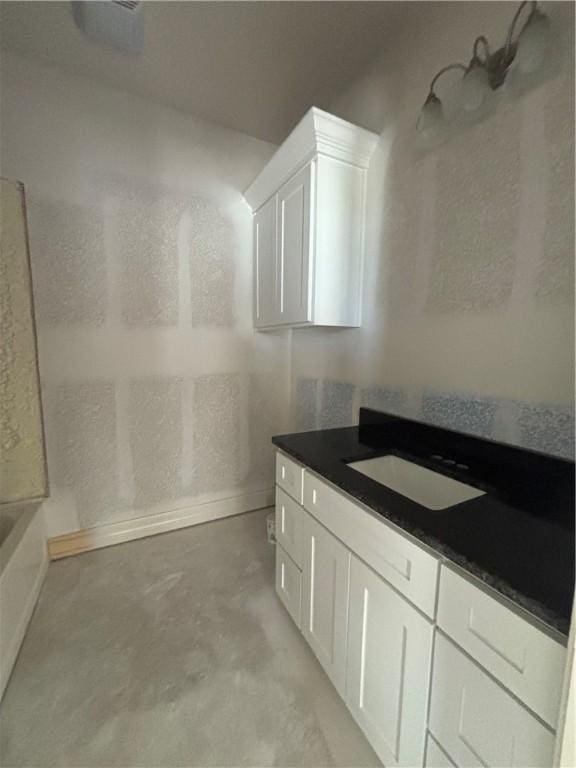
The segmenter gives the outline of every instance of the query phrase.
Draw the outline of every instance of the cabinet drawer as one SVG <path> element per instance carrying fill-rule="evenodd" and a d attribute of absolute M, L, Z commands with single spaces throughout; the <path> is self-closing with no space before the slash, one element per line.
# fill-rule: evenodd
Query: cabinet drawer
<path fill-rule="evenodd" d="M 291 616 L 300 629 L 301 624 L 301 572 L 296 565 L 282 548 L 278 544 L 276 547 L 276 591 Z"/>
<path fill-rule="evenodd" d="M 430 617 L 434 617 L 439 560 L 395 530 L 384 519 L 369 512 L 310 472 L 304 474 L 304 507 L 373 569 Z"/>
<path fill-rule="evenodd" d="M 276 537 L 278 542 L 300 568 L 302 567 L 302 555 L 303 539 L 302 520 L 304 512 L 303 508 L 298 504 L 280 488 L 276 486 L 276 505 L 275 509 L 276 529 Z"/>
<path fill-rule="evenodd" d="M 433 738 L 428 732 L 426 752 L 425 768 L 456 768 L 455 764 Z"/>
<path fill-rule="evenodd" d="M 278 485 L 300 504 L 302 504 L 303 484 L 303 480 L 304 468 L 300 465 L 279 452 L 276 453 L 276 484 Z"/>
<path fill-rule="evenodd" d="M 446 566 L 442 566 L 441 572 L 438 617 L 438 625 L 465 650 L 537 714 L 553 727 L 556 727 L 564 671 L 566 651 L 564 647 L 494 598 Z"/>
<path fill-rule="evenodd" d="M 552 764 L 555 735 L 441 634 L 437 632 L 434 658 L 429 729 L 461 768 L 484 766 L 492 768 L 549 768 Z"/>

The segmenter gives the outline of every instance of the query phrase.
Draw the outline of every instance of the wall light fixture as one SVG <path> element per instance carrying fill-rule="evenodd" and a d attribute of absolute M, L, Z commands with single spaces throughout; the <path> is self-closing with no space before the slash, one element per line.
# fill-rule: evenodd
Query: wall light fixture
<path fill-rule="evenodd" d="M 510 24 L 504 45 L 493 53 L 485 36 L 480 36 L 474 41 L 471 60 L 467 65 L 460 63 L 449 64 L 438 71 L 431 81 L 428 95 L 420 113 L 417 125 L 418 134 L 425 140 L 433 138 L 445 124 L 445 117 L 441 101 L 434 89 L 437 81 L 446 72 L 457 69 L 463 72 L 456 108 L 469 120 L 482 116 L 492 93 L 502 85 L 510 71 L 514 70 L 515 77 L 530 76 L 542 68 L 550 51 L 552 34 L 549 18 L 538 7 L 537 1 L 524 0 L 518 7 Z M 518 34 L 516 34 L 519 20 L 524 10 L 529 8 L 528 15 Z"/>

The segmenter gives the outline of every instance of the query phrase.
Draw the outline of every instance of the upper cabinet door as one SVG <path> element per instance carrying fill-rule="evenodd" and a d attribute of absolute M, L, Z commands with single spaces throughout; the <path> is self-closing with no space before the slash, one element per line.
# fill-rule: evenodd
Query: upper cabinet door
<path fill-rule="evenodd" d="M 293 324 L 310 322 L 312 318 L 311 283 L 311 194 L 314 165 L 313 160 L 288 181 L 278 192 L 278 247 L 279 273 L 278 310 L 281 324 Z"/>
<path fill-rule="evenodd" d="M 317 657 L 340 694 L 344 696 L 346 673 L 346 650 L 350 553 L 347 548 L 307 513 L 303 513 L 303 538 L 304 542 L 302 588 L 302 631 Z"/>
<path fill-rule="evenodd" d="M 277 310 L 277 292 L 278 282 L 276 244 L 276 218 L 277 196 L 275 195 L 259 209 L 254 216 L 254 323 L 256 328 L 271 326 L 279 322 Z"/>
<path fill-rule="evenodd" d="M 427 707 L 433 638 L 433 624 L 428 621 L 390 586 L 353 555 L 351 564 L 350 579 L 347 669 L 346 697 L 349 708 L 385 766 L 422 766 L 424 758 Z"/>
<path fill-rule="evenodd" d="M 256 216 L 260 218 L 271 197 L 277 200 L 276 223 L 276 293 L 270 292 L 270 276 L 262 272 L 260 284 L 255 284 L 255 327 L 261 329 L 292 326 L 358 327 L 361 322 L 361 308 L 366 190 L 366 175 L 372 153 L 380 136 L 312 106 L 246 190 L 244 196 Z M 255 268 L 256 278 L 265 266 Z M 275 311 L 268 311 L 267 298 Z M 302 168 L 303 157 L 308 163 Z"/>

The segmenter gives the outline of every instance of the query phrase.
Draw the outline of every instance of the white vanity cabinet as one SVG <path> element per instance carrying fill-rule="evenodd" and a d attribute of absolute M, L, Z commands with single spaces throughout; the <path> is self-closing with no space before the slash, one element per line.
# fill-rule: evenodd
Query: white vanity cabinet
<path fill-rule="evenodd" d="M 426 756 L 424 766 L 424 768 L 455 768 L 455 764 L 440 747 L 433 737 L 429 733 L 427 737 Z"/>
<path fill-rule="evenodd" d="M 366 175 L 369 160 L 378 139 L 376 135 L 316 108 L 311 108 L 244 194 L 254 213 L 254 324 L 257 329 L 312 325 L 357 327 L 360 323 L 364 233 Z"/>
<path fill-rule="evenodd" d="M 277 456 L 277 592 L 385 767 L 526 768 L 552 765 L 566 650 L 561 640 L 519 609 L 404 532 L 376 515 L 299 463 L 279 452 Z"/>
<path fill-rule="evenodd" d="M 555 738 L 553 731 L 547 728 L 512 696 L 442 634 L 438 633 L 435 646 L 430 717 L 430 731 L 457 766 L 464 768 L 482 766 L 492 768 L 552 768 Z"/>
<path fill-rule="evenodd" d="M 432 651 L 433 625 L 313 517 L 304 511 L 304 531 L 301 628 L 305 638 L 377 753 L 386 766 L 414 766 L 423 764 L 426 731 L 426 719 Z"/>
<path fill-rule="evenodd" d="M 377 573 L 430 618 L 434 619 L 439 565 L 439 558 L 382 518 L 361 507 L 358 503 L 311 472 L 306 471 L 303 480 L 303 507 L 330 530 Z"/>
<path fill-rule="evenodd" d="M 282 489 L 301 505 L 302 501 L 303 489 L 304 469 L 300 464 L 278 452 L 276 460 L 276 485 Z"/>
<path fill-rule="evenodd" d="M 438 618 L 438 626 L 464 650 L 552 728 L 557 726 L 566 655 L 566 648 L 554 639 L 468 580 L 448 566 L 443 566 L 440 580 Z"/>
<path fill-rule="evenodd" d="M 304 541 L 303 537 L 304 511 L 300 504 L 302 500 L 304 470 L 302 466 L 282 454 L 278 454 L 276 462 L 276 503 L 275 507 L 276 553 L 276 592 L 297 625 L 301 627 L 302 593 L 302 569 Z"/>
<path fill-rule="evenodd" d="M 458 572 L 454 567 L 444 564 L 441 571 L 429 723 L 430 732 L 457 767 L 486 766 L 492 768 L 550 768 L 553 763 L 555 736 L 567 650 L 562 643 L 524 617 L 520 609 L 514 610 Z"/>
<path fill-rule="evenodd" d="M 303 587 L 302 612 L 302 630 L 304 635 L 326 672 L 341 695 L 344 696 L 346 676 L 346 650 L 348 619 L 348 599 L 350 560 L 350 551 L 335 537 L 309 515 L 304 512 L 304 538 L 302 583 Z"/>
<path fill-rule="evenodd" d="M 275 525 L 276 541 L 300 569 L 302 568 L 304 539 L 303 535 L 304 511 L 296 501 L 277 485 L 276 490 Z"/>
<path fill-rule="evenodd" d="M 349 601 L 346 703 L 385 766 L 417 766 L 423 764 L 426 733 L 426 721 L 434 626 L 402 597 L 383 579 L 353 555 L 351 566 Z"/>
<path fill-rule="evenodd" d="M 397 590 L 402 589 L 411 599 L 428 607 L 429 579 L 436 583 L 438 563 L 430 553 L 402 537 L 383 521 L 377 521 L 365 510 L 286 456 L 277 453 L 277 592 L 294 619 L 297 614 L 303 635 L 385 766 L 422 766 L 424 761 L 427 709 L 434 624 Z M 300 613 L 295 609 L 296 593 L 301 594 Z M 391 583 L 381 576 L 381 571 L 390 575 Z M 296 503 L 295 498 L 301 499 L 303 506 Z"/>
<path fill-rule="evenodd" d="M 276 591 L 297 626 L 301 627 L 301 595 L 302 581 L 301 570 L 288 554 L 284 551 L 282 547 L 278 546 L 276 554 Z"/>

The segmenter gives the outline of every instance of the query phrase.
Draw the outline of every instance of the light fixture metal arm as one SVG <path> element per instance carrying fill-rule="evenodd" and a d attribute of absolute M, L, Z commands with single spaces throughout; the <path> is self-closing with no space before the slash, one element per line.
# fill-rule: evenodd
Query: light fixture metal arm
<path fill-rule="evenodd" d="M 484 35 L 480 35 L 475 39 L 473 47 L 473 56 L 475 59 L 478 58 L 478 45 L 482 43 L 484 50 L 484 61 L 487 62 L 490 57 L 490 49 L 489 44 L 487 39 Z"/>
<path fill-rule="evenodd" d="M 437 81 L 445 72 L 456 69 L 467 71 L 467 67 L 463 64 L 459 63 L 452 63 L 441 68 L 435 75 L 432 80 L 430 84 L 430 93 L 432 93 L 435 85 Z"/>
<path fill-rule="evenodd" d="M 504 56 L 507 57 L 509 53 L 510 49 L 513 44 L 513 38 L 516 25 L 524 8 L 529 5 L 531 6 L 529 18 L 530 18 L 537 8 L 537 0 L 523 0 L 517 9 L 509 27 L 504 48 L 505 53 Z"/>

